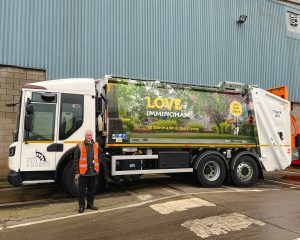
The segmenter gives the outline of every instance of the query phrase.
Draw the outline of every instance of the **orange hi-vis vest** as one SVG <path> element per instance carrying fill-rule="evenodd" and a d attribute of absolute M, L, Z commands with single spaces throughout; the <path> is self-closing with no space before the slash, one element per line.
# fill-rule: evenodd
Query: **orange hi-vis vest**
<path fill-rule="evenodd" d="M 85 142 L 82 142 L 79 146 L 80 152 L 81 152 L 79 160 L 79 173 L 82 175 L 86 173 L 87 169 L 87 155 L 86 151 Z M 99 173 L 99 167 L 100 169 L 98 153 L 99 152 L 98 145 L 97 143 L 93 143 L 94 159 L 94 168 L 97 173 Z"/>

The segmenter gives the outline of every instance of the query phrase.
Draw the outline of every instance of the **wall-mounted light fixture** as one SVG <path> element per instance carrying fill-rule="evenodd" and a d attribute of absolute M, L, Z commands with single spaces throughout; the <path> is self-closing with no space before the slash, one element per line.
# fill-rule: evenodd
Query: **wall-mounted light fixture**
<path fill-rule="evenodd" d="M 238 23 L 242 24 L 246 21 L 247 17 L 246 15 L 240 15 L 240 16 L 237 22 Z"/>

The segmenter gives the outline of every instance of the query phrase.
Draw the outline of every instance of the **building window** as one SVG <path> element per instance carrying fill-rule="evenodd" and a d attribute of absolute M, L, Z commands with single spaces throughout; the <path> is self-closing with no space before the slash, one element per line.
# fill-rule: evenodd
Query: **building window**
<path fill-rule="evenodd" d="M 289 16 L 289 22 L 291 26 L 296 27 L 298 26 L 299 22 L 299 15 L 294 13 L 291 13 L 290 11 Z"/>
<path fill-rule="evenodd" d="M 293 38 L 300 40 L 300 12 L 299 12 L 296 10 L 292 10 L 291 8 L 287 8 L 286 11 L 286 24 L 287 36 Z"/>

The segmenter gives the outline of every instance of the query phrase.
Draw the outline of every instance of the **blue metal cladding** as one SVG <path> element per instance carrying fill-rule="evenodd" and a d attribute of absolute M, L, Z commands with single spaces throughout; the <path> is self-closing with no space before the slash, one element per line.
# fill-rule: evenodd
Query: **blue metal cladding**
<path fill-rule="evenodd" d="M 300 40 L 288 37 L 286 33 L 286 6 L 270 0 L 105 0 L 0 0 L 0 64 L 46 69 L 47 79 L 79 77 L 90 77 L 99 78 L 107 74 L 205 85 L 215 85 L 222 81 L 231 81 L 259 85 L 264 88 L 288 84 L 291 100 L 300 102 L 299 85 L 300 67 Z M 237 18 L 243 14 L 248 16 L 245 24 L 236 24 Z"/>

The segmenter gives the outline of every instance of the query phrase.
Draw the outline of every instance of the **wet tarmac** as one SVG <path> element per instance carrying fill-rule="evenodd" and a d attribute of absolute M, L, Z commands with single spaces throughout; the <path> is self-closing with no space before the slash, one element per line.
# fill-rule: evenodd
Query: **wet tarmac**
<path fill-rule="evenodd" d="M 13 206 L 0 209 L 0 239 L 40 239 L 170 239 L 285 239 L 294 240 L 300 238 L 300 209 L 299 205 L 300 197 L 300 169 L 290 169 L 286 171 L 265 174 L 265 179 L 260 181 L 254 186 L 250 188 L 240 188 L 230 185 L 224 185 L 219 188 L 204 188 L 200 187 L 190 180 L 173 179 L 163 175 L 148 177 L 136 183 L 115 184 L 111 186 L 111 190 L 97 195 L 95 204 L 99 207 L 99 211 L 86 210 L 84 214 L 78 214 L 77 210 L 78 206 L 76 199 L 69 199 L 62 190 L 55 190 L 54 186 L 41 186 L 37 189 L 27 187 L 23 196 L 19 194 L 14 190 L 9 191 L 11 195 L 4 200 L 0 197 L 2 202 L 12 199 L 17 202 L 23 197 L 24 201 L 33 201 L 34 196 L 40 200 L 50 200 L 35 205 Z"/>

